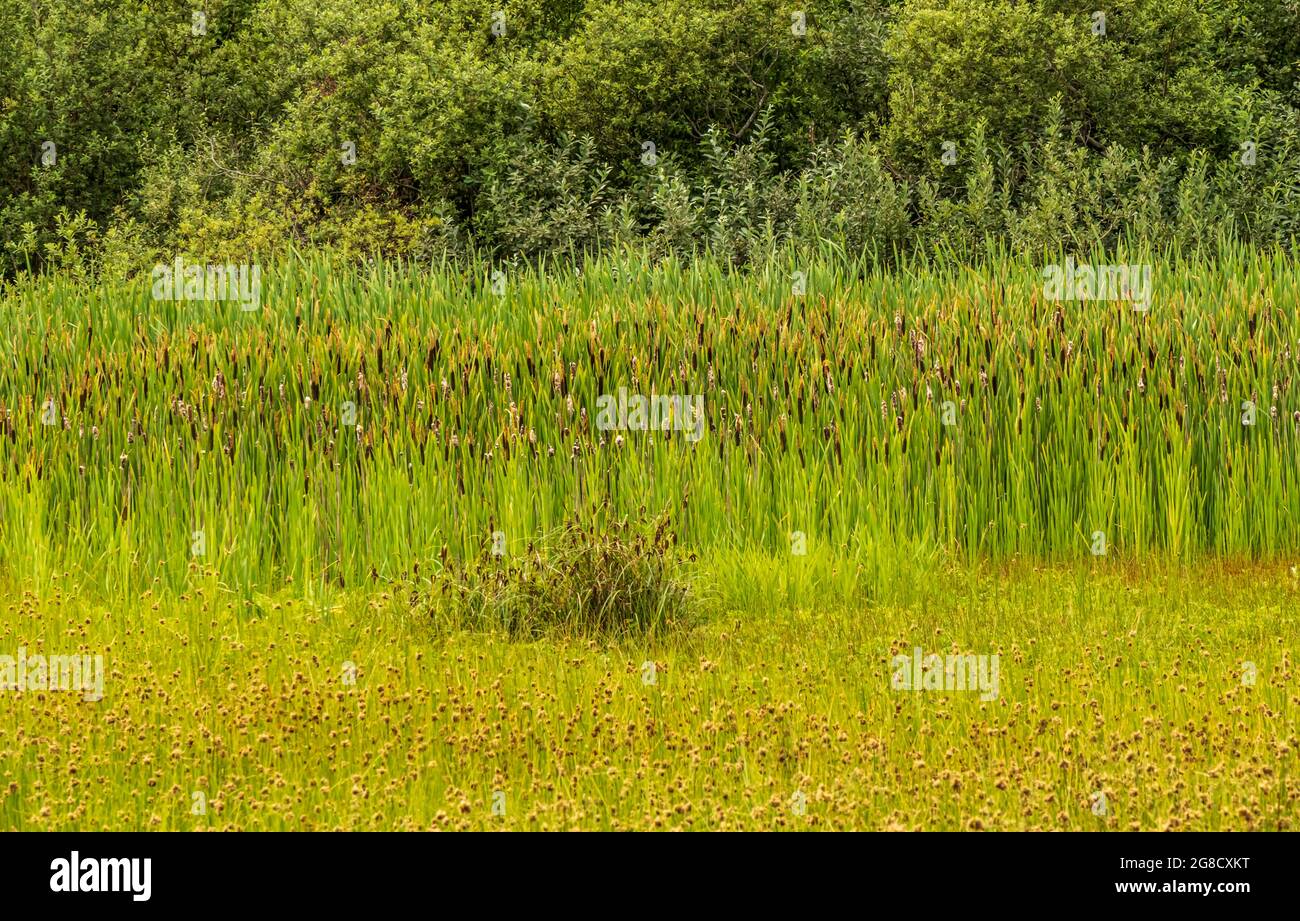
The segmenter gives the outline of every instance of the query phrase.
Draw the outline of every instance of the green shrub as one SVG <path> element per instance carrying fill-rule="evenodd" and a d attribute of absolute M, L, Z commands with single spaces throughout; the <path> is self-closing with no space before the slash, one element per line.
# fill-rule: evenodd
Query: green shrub
<path fill-rule="evenodd" d="M 905 5 L 886 46 L 891 57 L 889 142 L 892 153 L 910 162 L 912 169 L 934 172 L 944 141 L 957 142 L 981 119 L 987 124 L 990 139 L 1014 150 L 1032 141 L 1050 116 L 1054 98 L 1060 100 L 1066 123 L 1074 127 L 1078 143 L 1100 153 L 1113 144 L 1165 152 L 1223 145 L 1227 141 L 1233 101 L 1230 77 L 1214 68 L 1215 50 L 1226 27 L 1224 14 L 1200 0 L 1128 0 L 1106 7 L 1105 35 L 1093 34 L 1093 5 L 1074 2 L 1017 3 L 1010 0 L 913 0 Z"/>
<path fill-rule="evenodd" d="M 600 250 L 604 215 L 616 202 L 609 180 L 609 169 L 598 161 L 592 139 L 565 138 L 556 146 L 525 136 L 501 142 L 491 165 L 475 177 L 480 189 L 475 201 L 474 228 L 478 236 L 496 250 L 529 258 L 554 254 L 576 256 Z"/>
<path fill-rule="evenodd" d="M 446 568 L 436 583 L 444 598 L 431 608 L 451 616 L 455 625 L 472 629 L 501 630 L 513 636 L 535 636 L 550 632 L 587 636 L 645 635 L 683 624 L 689 615 L 693 598 L 681 573 L 688 558 L 678 550 L 667 516 L 656 520 L 630 523 L 626 519 L 603 526 L 572 521 L 527 546 L 525 553 L 494 555 L 488 543 L 478 559 Z"/>

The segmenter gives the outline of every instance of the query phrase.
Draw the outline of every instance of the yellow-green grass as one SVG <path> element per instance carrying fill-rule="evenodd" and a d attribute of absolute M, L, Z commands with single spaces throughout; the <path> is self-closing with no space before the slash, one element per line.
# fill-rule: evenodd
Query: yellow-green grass
<path fill-rule="evenodd" d="M 733 554 L 703 564 L 698 576 L 714 584 L 719 612 L 677 633 L 653 641 L 547 638 L 527 643 L 481 632 L 431 636 L 406 605 L 407 584 L 342 595 L 325 609 L 292 598 L 259 597 L 253 611 L 211 575 L 198 572 L 182 598 L 145 593 L 127 603 L 101 604 L 59 579 L 37 593 L 6 587 L 0 651 L 102 652 L 106 660 L 105 698 L 96 704 L 66 692 L 0 694 L 0 827 L 7 829 L 1292 829 L 1300 812 L 1297 580 L 1285 565 L 1131 568 L 1090 563 L 1076 568 L 970 568 L 939 561 L 897 576 L 876 601 L 853 601 L 843 572 L 808 590 L 801 558 L 744 559 Z M 999 695 L 892 690 L 890 657 L 916 645 L 931 653 L 1000 654 Z M 789 602 L 738 608 L 739 586 L 768 590 Z M 355 685 L 344 682 L 346 662 L 357 666 Z M 1247 662 L 1257 669 L 1253 686 L 1243 679 Z"/>

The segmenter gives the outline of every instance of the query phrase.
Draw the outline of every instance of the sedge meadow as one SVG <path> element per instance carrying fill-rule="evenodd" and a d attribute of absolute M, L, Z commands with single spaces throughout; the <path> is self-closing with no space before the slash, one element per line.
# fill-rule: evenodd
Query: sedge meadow
<path fill-rule="evenodd" d="M 488 268 L 338 267 L 319 254 L 264 266 L 257 310 L 229 302 L 151 299 L 148 283 L 96 285 L 43 276 L 6 289 L 0 336 L 11 358 L 0 369 L 0 654 L 103 656 L 102 700 L 52 686 L 0 690 L 0 826 L 10 829 L 813 829 L 1292 829 L 1298 809 L 1296 686 L 1300 455 L 1296 263 L 1284 256 L 1230 249 L 1211 262 L 1142 251 L 1124 262 L 1155 266 L 1149 305 L 1044 298 L 1042 265 L 1003 255 L 982 268 L 920 263 L 884 274 L 852 262 L 771 265 L 754 273 L 625 257 L 592 260 L 581 272 L 515 268 L 494 289 Z M 699 394 L 704 424 L 601 430 L 597 402 L 621 389 L 634 394 Z M 993 684 L 894 686 L 895 659 L 993 662 Z"/>

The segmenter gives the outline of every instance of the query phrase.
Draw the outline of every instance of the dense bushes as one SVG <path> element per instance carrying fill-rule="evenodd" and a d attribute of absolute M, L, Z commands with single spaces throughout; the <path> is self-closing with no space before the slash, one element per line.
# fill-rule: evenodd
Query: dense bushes
<path fill-rule="evenodd" d="M 1185 0 L 1157 3 L 1018 3 L 1011 0 L 925 0 L 908 4 L 888 44 L 891 57 L 889 131 L 898 150 L 920 157 L 936 157 L 941 140 L 959 140 L 977 120 L 985 120 L 992 138 L 1013 148 L 1034 141 L 1054 99 L 1062 100 L 1066 118 L 1077 125 L 1075 141 L 1098 152 L 1113 144 L 1173 153 L 1192 147 L 1224 147 L 1230 140 L 1230 118 L 1247 75 L 1238 74 L 1239 81 L 1215 66 L 1219 38 L 1227 31 L 1227 10 Z M 1106 15 L 1094 20 L 1092 10 Z"/>
<path fill-rule="evenodd" d="M 570 256 L 633 243 L 680 255 L 707 248 L 739 264 L 790 243 L 890 255 L 913 249 L 981 250 L 990 236 L 1017 247 L 1102 242 L 1130 234 L 1193 246 L 1220 232 L 1265 245 L 1290 242 L 1300 219 L 1299 6 L 1278 0 L 1118 0 L 1112 3 L 996 0 L 620 0 L 379 0 L 203 0 L 204 28 L 195 28 L 193 3 L 167 0 L 144 7 L 100 0 L 0 0 L 0 233 L 5 273 L 44 264 L 132 271 L 175 252 L 245 259 L 291 244 L 332 246 L 357 256 L 377 251 L 423 258 L 471 248 L 500 257 Z"/>

